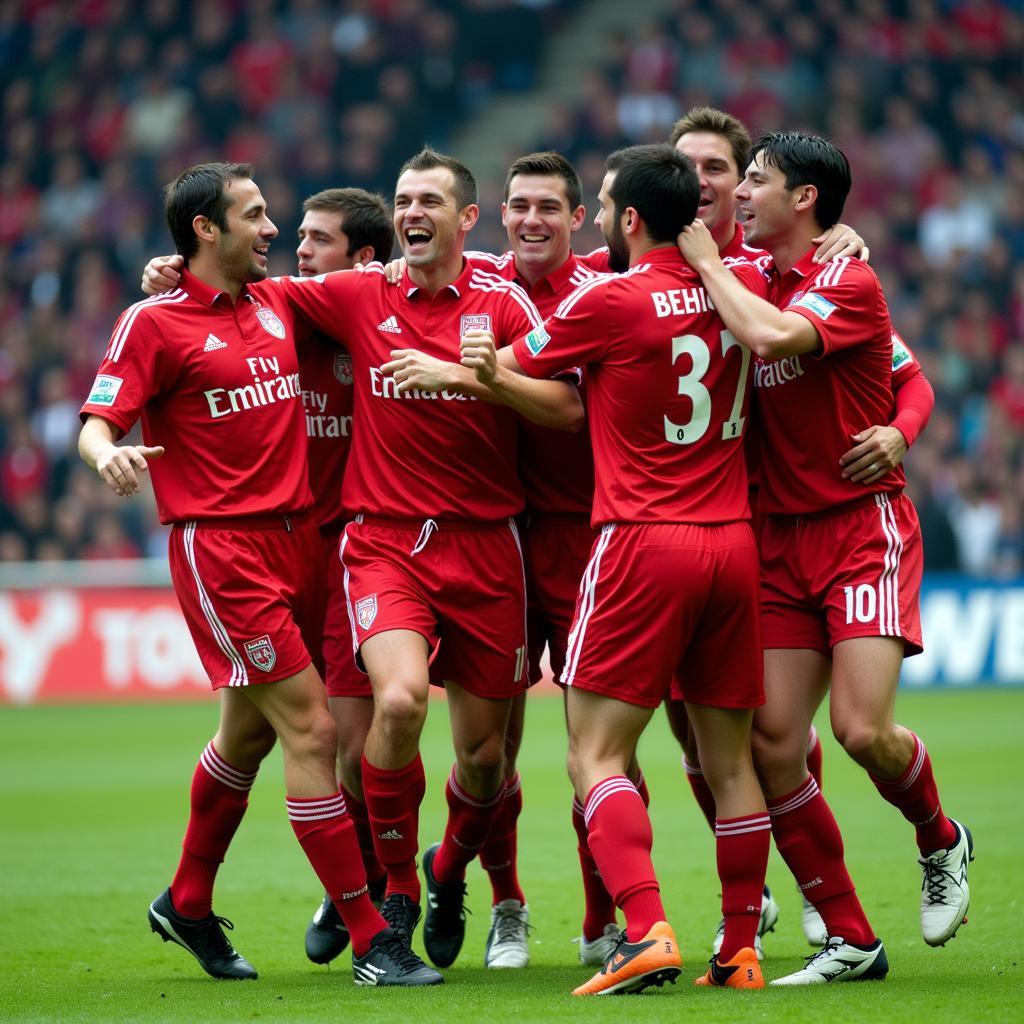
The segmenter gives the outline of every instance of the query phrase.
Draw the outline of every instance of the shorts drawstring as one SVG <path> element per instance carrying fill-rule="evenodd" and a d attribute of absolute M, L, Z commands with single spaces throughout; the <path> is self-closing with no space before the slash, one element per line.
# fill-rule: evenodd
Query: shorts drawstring
<path fill-rule="evenodd" d="M 416 543 L 411 552 L 411 556 L 414 556 L 425 548 L 430 539 L 431 535 L 437 530 L 437 524 L 432 518 L 428 518 L 424 522 Z"/>

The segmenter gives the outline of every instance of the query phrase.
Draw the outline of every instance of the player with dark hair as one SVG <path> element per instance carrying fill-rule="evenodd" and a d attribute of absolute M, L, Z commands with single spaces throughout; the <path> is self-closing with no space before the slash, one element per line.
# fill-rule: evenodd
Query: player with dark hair
<path fill-rule="evenodd" d="M 683 251 L 698 270 L 729 329 L 754 355 L 761 444 L 761 573 L 766 702 L 755 718 L 754 750 L 771 817 L 777 847 L 827 925 L 828 943 L 803 969 L 772 984 L 797 985 L 884 977 L 888 969 L 885 951 L 864 914 L 845 868 L 840 830 L 805 763 L 806 728 L 829 690 L 832 732 L 854 760 L 866 769 L 880 794 L 914 824 L 923 872 L 921 923 L 926 943 L 942 945 L 957 932 L 969 905 L 967 867 L 974 850 L 969 831 L 943 813 L 930 761 L 921 739 L 892 719 L 902 658 L 922 650 L 918 601 L 922 564 L 920 529 L 900 468 L 864 487 L 834 470 L 850 436 L 862 422 L 885 422 L 892 407 L 893 334 L 883 293 L 874 272 L 860 260 L 847 259 L 819 268 L 812 262 L 811 240 L 840 216 L 851 181 L 846 157 L 827 140 L 798 133 L 772 133 L 759 140 L 736 194 L 749 243 L 763 245 L 772 254 L 762 274 L 750 265 L 726 268 L 706 227 L 695 223 L 684 232 Z"/>
<path fill-rule="evenodd" d="M 737 221 L 735 190 L 749 161 L 750 137 L 742 123 L 727 112 L 697 106 L 676 122 L 671 135 L 672 144 L 693 160 L 701 182 L 701 202 L 697 214 L 714 238 L 723 261 L 758 261 L 768 254 L 747 244 L 742 224 Z M 852 435 L 853 446 L 841 456 L 839 471 L 863 486 L 872 484 L 901 463 L 903 456 L 926 425 L 934 404 L 934 393 L 914 355 L 894 331 L 893 339 L 892 380 L 895 401 L 891 423 L 871 425 Z M 674 687 L 665 707 L 670 724 L 684 751 L 683 766 L 689 784 L 710 827 L 714 828 L 715 808 L 709 787 L 704 779 L 681 696 Z M 819 246 L 814 261 L 823 263 L 846 255 L 862 255 L 866 260 L 868 250 L 858 235 L 840 224 L 813 240 Z M 812 946 L 820 947 L 826 939 L 824 926 L 812 903 L 803 895 L 802 925 L 805 935 Z M 807 767 L 820 788 L 822 781 L 822 746 L 813 724 L 808 734 Z M 756 947 L 763 956 L 762 934 L 775 928 L 779 907 L 766 887 L 762 909 L 762 917 Z M 758 522 L 756 445 L 747 442 L 747 449 L 755 530 Z M 712 947 L 717 951 L 722 936 L 721 925 Z"/>
<path fill-rule="evenodd" d="M 328 702 L 338 733 L 338 782 L 356 828 L 371 895 L 380 904 L 386 885 L 386 873 L 376 856 L 362 792 L 360 765 L 364 743 L 372 718 L 372 694 L 367 676 L 356 668 L 351 649 L 351 633 L 344 601 L 343 581 L 337 553 L 345 518 L 341 500 L 341 486 L 351 440 L 353 393 L 352 360 L 347 351 L 318 331 L 297 331 L 297 347 L 308 448 L 309 479 L 314 499 L 313 513 L 321 532 L 327 587 L 323 658 Z M 332 188 L 317 193 L 304 200 L 296 254 L 299 276 L 308 277 L 389 258 L 394 242 L 394 231 L 387 205 L 381 197 L 357 188 Z M 349 934 L 329 895 L 325 896 L 306 932 L 306 954 L 316 963 L 329 963 L 348 946 Z M 155 295 L 178 286 L 181 256 L 151 260 L 143 277 L 143 289 Z M 384 908 L 385 919 L 393 912 L 390 906 Z"/>
<path fill-rule="evenodd" d="M 166 190 L 167 221 L 184 262 L 180 288 L 136 304 L 121 315 L 82 415 L 85 421 L 78 445 L 83 458 L 119 496 L 138 492 L 138 476 L 153 458 L 153 485 L 162 522 L 173 524 L 168 548 L 172 580 L 202 662 L 221 699 L 221 722 L 193 775 L 191 812 L 178 870 L 169 888 L 154 900 L 148 915 L 153 932 L 188 949 L 214 978 L 256 978 L 256 971 L 232 947 L 211 907 L 214 878 L 245 811 L 259 765 L 278 738 L 284 755 L 288 814 L 297 837 L 352 937 L 356 984 L 424 985 L 444 980 L 411 953 L 370 902 L 353 823 L 334 775 L 336 735 L 312 655 L 320 649 L 324 609 L 320 535 L 312 511 L 306 462 L 293 454 L 304 419 L 291 309 L 265 280 L 270 242 L 277 234 L 248 164 L 204 164 L 183 172 Z M 141 416 L 144 445 L 116 444 Z"/>
<path fill-rule="evenodd" d="M 437 395 L 416 390 L 400 393 L 389 361 L 403 343 L 449 361 L 459 354 L 459 339 L 487 330 L 506 343 L 540 325 L 540 316 L 519 286 L 465 262 L 464 239 L 477 220 L 476 191 L 471 172 L 451 158 L 427 149 L 403 165 L 396 188 L 393 221 L 408 268 L 398 289 L 390 286 L 380 269 L 278 283 L 291 302 L 318 326 L 339 338 L 352 353 L 357 428 L 343 487 L 343 506 L 357 515 L 342 534 L 341 554 L 353 640 L 373 686 L 374 712 L 362 762 L 363 786 L 377 854 L 388 873 L 387 902 L 402 901 L 406 920 L 401 932 L 410 938 L 420 916 L 420 885 L 416 870 L 419 807 L 426 785 L 418 750 L 430 682 L 446 686 L 456 761 L 446 789 L 449 817 L 443 842 L 426 850 L 423 860 L 428 902 L 423 944 L 435 965 L 448 967 L 458 955 L 464 935 L 464 872 L 486 838 L 505 798 L 504 737 L 510 702 L 524 687 L 525 654 L 523 568 L 513 516 L 522 509 L 522 490 L 515 471 L 515 418 L 509 410 L 448 389 Z M 579 427 L 583 409 L 572 383 L 547 380 L 521 390 L 518 409 L 553 424 Z"/>

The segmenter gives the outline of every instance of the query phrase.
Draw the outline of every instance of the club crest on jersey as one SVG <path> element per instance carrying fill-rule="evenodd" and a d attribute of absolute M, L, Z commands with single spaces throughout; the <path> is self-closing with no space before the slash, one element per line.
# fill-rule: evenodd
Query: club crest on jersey
<path fill-rule="evenodd" d="M 282 340 L 286 337 L 285 326 L 273 310 L 266 307 L 261 307 L 256 310 L 256 315 L 264 329 L 270 334 L 275 337 Z"/>
<path fill-rule="evenodd" d="M 276 652 L 269 636 L 265 634 L 257 638 L 244 643 L 244 647 L 246 654 L 253 665 L 262 672 L 268 673 L 273 669 L 276 663 Z"/>
<path fill-rule="evenodd" d="M 470 331 L 492 331 L 491 318 L 489 314 L 462 314 L 460 324 L 460 335 L 463 335 Z"/>
<path fill-rule="evenodd" d="M 365 630 L 369 629 L 376 617 L 378 609 L 377 597 L 376 593 L 356 601 L 355 608 L 356 618 L 360 627 Z"/>
<path fill-rule="evenodd" d="M 351 357 L 348 352 L 339 352 L 334 355 L 333 371 L 334 375 L 339 382 L 344 385 L 351 385 L 353 382 L 353 366 Z"/>

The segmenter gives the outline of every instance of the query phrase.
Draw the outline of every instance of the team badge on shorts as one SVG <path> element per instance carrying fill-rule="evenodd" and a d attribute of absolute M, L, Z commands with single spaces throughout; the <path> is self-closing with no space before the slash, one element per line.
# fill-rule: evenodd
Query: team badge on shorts
<path fill-rule="evenodd" d="M 246 654 L 253 665 L 261 671 L 268 673 L 273 669 L 276 663 L 276 654 L 269 635 L 265 635 L 245 642 L 244 646 Z"/>
<path fill-rule="evenodd" d="M 348 352 L 339 352 L 334 355 L 333 371 L 334 375 L 339 382 L 344 385 L 351 385 L 353 382 L 353 368 L 351 356 Z"/>
<path fill-rule="evenodd" d="M 489 314 L 463 314 L 460 320 L 460 335 L 464 335 L 469 331 L 492 331 L 491 318 Z"/>
<path fill-rule="evenodd" d="M 374 594 L 356 601 L 355 608 L 356 618 L 360 627 L 365 630 L 369 629 L 376 617 L 378 609 L 377 596 L 378 595 Z"/>
<path fill-rule="evenodd" d="M 273 310 L 266 307 L 259 307 L 256 312 L 257 317 L 265 330 L 273 336 L 279 339 L 284 339 L 286 335 L 284 324 L 282 322 Z"/>

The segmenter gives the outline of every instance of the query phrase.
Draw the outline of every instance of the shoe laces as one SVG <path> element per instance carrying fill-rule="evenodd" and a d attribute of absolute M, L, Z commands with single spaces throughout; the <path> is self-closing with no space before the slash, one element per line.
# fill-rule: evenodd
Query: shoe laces
<path fill-rule="evenodd" d="M 517 910 L 499 909 L 496 913 L 494 924 L 495 943 L 517 941 L 521 936 L 525 939 L 531 930 L 531 926 L 526 919 L 526 912 L 522 909 Z"/>
<path fill-rule="evenodd" d="M 415 906 L 409 898 L 396 894 L 384 900 L 380 908 L 381 915 L 399 938 L 407 947 L 411 945 L 411 937 L 419 916 Z"/>
<path fill-rule="evenodd" d="M 233 922 L 226 918 L 211 914 L 206 920 L 206 926 L 202 935 L 202 941 L 209 951 L 215 954 L 227 957 L 236 955 L 231 943 L 222 929 L 234 930 Z"/>
<path fill-rule="evenodd" d="M 939 863 L 929 860 L 922 861 L 923 873 L 922 890 L 925 894 L 925 900 L 930 905 L 939 905 L 947 903 L 949 895 L 948 888 L 950 884 L 957 881 L 955 874 Z"/>
<path fill-rule="evenodd" d="M 438 893 L 436 899 L 436 914 L 441 920 L 442 927 L 449 922 L 462 921 L 470 911 L 465 905 L 464 901 L 467 889 L 465 880 L 442 884 L 438 884 Z"/>
<path fill-rule="evenodd" d="M 817 952 L 805 958 L 808 967 L 813 966 L 818 960 L 827 960 L 837 950 L 844 944 L 844 939 L 840 937 L 828 937 L 823 948 Z"/>
<path fill-rule="evenodd" d="M 403 974 L 414 971 L 424 966 L 422 960 L 411 950 L 407 944 L 397 932 L 393 930 L 391 934 L 380 940 L 376 948 L 385 954 L 398 969 Z"/>

